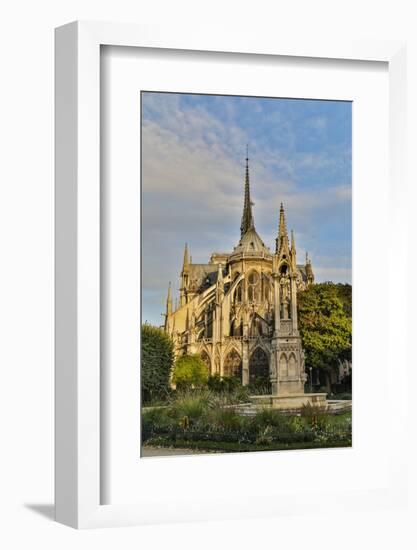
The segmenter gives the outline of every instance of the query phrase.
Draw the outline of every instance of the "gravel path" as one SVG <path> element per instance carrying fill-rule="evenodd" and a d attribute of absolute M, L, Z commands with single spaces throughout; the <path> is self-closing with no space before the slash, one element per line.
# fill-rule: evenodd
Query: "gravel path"
<path fill-rule="evenodd" d="M 167 448 L 151 447 L 146 446 L 142 448 L 142 457 L 152 457 L 173 456 L 190 455 L 199 454 L 197 455 L 206 454 L 212 454 L 212 452 L 210 453 L 196 449 Z"/>

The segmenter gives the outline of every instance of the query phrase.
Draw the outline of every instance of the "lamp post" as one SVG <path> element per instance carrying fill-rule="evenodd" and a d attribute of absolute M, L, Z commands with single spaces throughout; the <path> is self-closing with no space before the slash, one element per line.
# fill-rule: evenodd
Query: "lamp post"
<path fill-rule="evenodd" d="M 312 393 L 312 368 L 311 366 L 309 367 L 310 373 L 310 393 Z"/>

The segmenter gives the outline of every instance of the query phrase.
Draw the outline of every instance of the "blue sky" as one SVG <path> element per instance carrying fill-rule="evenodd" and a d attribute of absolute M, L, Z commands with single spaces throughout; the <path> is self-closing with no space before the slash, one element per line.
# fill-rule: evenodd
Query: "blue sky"
<path fill-rule="evenodd" d="M 194 263 L 206 263 L 213 251 L 230 251 L 239 241 L 242 210 L 246 147 L 249 143 L 251 194 L 256 229 L 268 247 L 273 248 L 277 230 L 280 201 L 284 203 L 288 228 L 295 231 L 298 263 L 304 263 L 305 251 L 309 251 L 317 281 L 351 282 L 351 155 L 352 123 L 350 102 L 178 94 L 143 92 L 142 100 L 142 319 L 157 325 L 162 325 L 168 282 L 172 281 L 175 297 L 178 291 L 184 244 L 188 243 Z"/>

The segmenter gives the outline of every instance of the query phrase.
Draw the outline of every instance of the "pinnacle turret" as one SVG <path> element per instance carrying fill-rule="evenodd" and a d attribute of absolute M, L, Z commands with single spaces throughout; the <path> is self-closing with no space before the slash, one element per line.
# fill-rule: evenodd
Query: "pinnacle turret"
<path fill-rule="evenodd" d="M 283 203 L 281 201 L 279 221 L 278 236 L 276 240 L 276 253 L 278 254 L 284 245 L 289 249 L 289 243 L 287 229 L 286 227 L 285 214 Z"/>
<path fill-rule="evenodd" d="M 311 259 L 309 257 L 308 252 L 306 252 L 306 259 L 305 268 L 306 272 L 307 280 L 309 284 L 314 283 L 314 276 Z"/>
<path fill-rule="evenodd" d="M 189 244 L 185 243 L 184 253 L 183 264 L 183 273 L 188 271 L 190 261 L 189 258 L 188 245 Z"/>
<path fill-rule="evenodd" d="M 220 303 L 224 294 L 224 287 L 223 272 L 223 268 L 221 263 L 219 263 L 218 266 L 218 272 L 216 286 L 216 295 L 217 303 Z"/>

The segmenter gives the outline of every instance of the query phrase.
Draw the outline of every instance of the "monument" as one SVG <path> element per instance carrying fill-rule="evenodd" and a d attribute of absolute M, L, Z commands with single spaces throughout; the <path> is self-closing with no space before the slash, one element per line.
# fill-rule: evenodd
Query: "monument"
<path fill-rule="evenodd" d="M 326 394 L 310 394 L 303 392 L 306 380 L 304 357 L 297 319 L 297 293 L 314 283 L 313 265 L 306 254 L 306 263 L 297 265 L 295 237 L 291 230 L 291 243 L 287 230 L 283 203 L 279 209 L 277 236 L 273 253 L 264 243 L 256 230 L 252 210 L 249 175 L 249 160 L 247 156 L 245 169 L 244 200 L 239 242 L 232 252 L 214 252 L 207 264 L 193 263 L 187 244 L 185 248 L 181 273 L 179 303 L 174 306 L 171 285 L 169 285 L 165 316 L 165 330 L 173 340 L 175 355 L 199 353 L 213 375 L 239 377 L 244 386 L 262 380 L 269 384 L 270 395 L 252 396 L 253 404 L 283 409 L 298 409 L 308 403 L 324 405 L 326 401 Z"/>

